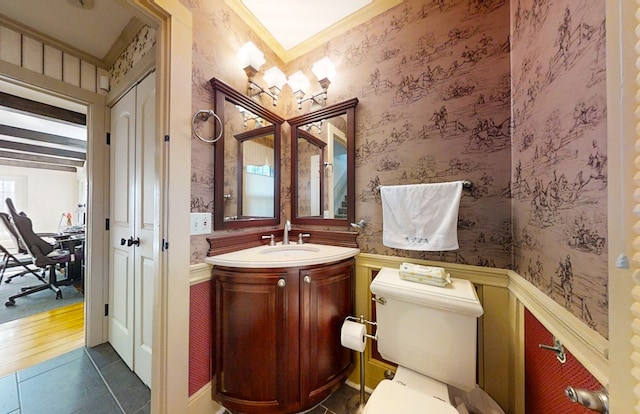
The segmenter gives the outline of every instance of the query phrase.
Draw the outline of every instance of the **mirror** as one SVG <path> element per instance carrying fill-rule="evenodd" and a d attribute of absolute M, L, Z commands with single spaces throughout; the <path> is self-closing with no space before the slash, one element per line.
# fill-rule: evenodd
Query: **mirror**
<path fill-rule="evenodd" d="M 357 97 L 347 101 L 322 108 L 316 111 L 288 120 L 292 133 L 292 187 L 292 222 L 301 224 L 342 225 L 354 221 L 355 213 L 355 141 L 355 109 L 358 103 Z"/>
<path fill-rule="evenodd" d="M 215 143 L 214 190 L 214 229 L 216 230 L 280 224 L 280 142 L 282 118 L 263 107 L 257 102 L 240 93 L 214 77 L 211 81 L 215 97 L 214 109 L 224 127 L 221 139 Z M 215 126 L 217 136 L 220 126 L 217 122 Z"/>

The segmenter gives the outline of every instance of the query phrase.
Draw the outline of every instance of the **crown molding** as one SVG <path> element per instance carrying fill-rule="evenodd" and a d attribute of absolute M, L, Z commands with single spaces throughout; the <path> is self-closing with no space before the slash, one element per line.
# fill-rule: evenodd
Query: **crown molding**
<path fill-rule="evenodd" d="M 240 0 L 225 0 L 225 4 L 231 8 L 258 36 L 285 64 L 319 47 L 349 30 L 402 3 L 404 0 L 374 0 L 368 5 L 356 12 L 335 23 L 317 34 L 307 39 L 290 49 L 286 50 L 282 46 Z"/>
<path fill-rule="evenodd" d="M 136 17 L 132 17 L 104 57 L 103 62 L 107 69 L 111 67 L 116 60 L 125 50 L 135 37 L 145 25 L 144 23 Z"/>

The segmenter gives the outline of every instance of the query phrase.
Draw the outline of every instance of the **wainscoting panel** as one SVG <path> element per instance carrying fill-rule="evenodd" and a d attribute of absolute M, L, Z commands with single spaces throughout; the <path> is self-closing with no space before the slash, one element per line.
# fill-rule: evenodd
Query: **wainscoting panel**
<path fill-rule="evenodd" d="M 569 386 L 596 391 L 604 388 L 577 360 L 569 351 L 565 349 L 566 357 L 566 362 L 563 364 L 558 361 L 554 352 L 540 348 L 538 344 L 553 345 L 553 336 L 529 311 L 525 311 L 525 390 L 526 414 L 558 413 L 571 414 L 594 413 L 588 409 L 580 405 L 571 402 L 564 394 L 564 390 Z"/>
<path fill-rule="evenodd" d="M 411 259 L 412 263 L 445 267 L 452 277 L 470 280 L 475 286 L 485 312 L 478 322 L 478 384 L 509 414 L 534 414 L 551 412 L 582 413 L 581 408 L 572 404 L 561 409 L 552 404 L 567 404 L 568 400 L 562 392 L 567 385 L 595 390 L 608 383 L 607 361 L 608 341 L 549 298 L 521 276 L 511 270 Z M 190 413 L 215 412 L 220 408 L 211 398 L 210 388 L 211 358 L 211 344 L 210 267 L 205 263 L 191 266 L 190 367 L 189 387 L 190 401 Z M 356 258 L 356 296 L 355 313 L 373 321 L 370 286 L 373 275 L 383 267 L 397 268 L 406 258 L 361 253 Z M 384 377 L 384 370 L 396 368 L 372 355 L 373 348 L 369 343 L 365 351 L 365 385 L 371 391 Z M 548 352 L 537 349 L 538 343 L 551 343 L 552 334 L 560 338 L 569 353 L 569 362 L 559 369 L 551 362 L 547 362 Z M 548 375 L 562 374 L 564 379 L 551 387 L 546 386 Z M 358 366 L 348 380 L 355 385 L 360 383 Z M 374 334 L 376 329 L 370 328 L 369 333 Z M 538 371 L 547 368 L 548 372 Z"/>
<path fill-rule="evenodd" d="M 510 408 L 514 403 L 510 385 L 513 381 L 514 372 L 511 368 L 514 364 L 512 360 L 515 351 L 510 348 L 510 333 L 514 318 L 509 311 L 508 275 L 506 270 L 475 266 L 411 259 L 411 263 L 445 267 L 452 277 L 470 280 L 476 287 L 479 299 L 485 311 L 478 321 L 478 384 L 507 412 L 513 412 Z M 356 258 L 356 315 L 364 314 L 367 319 L 372 320 L 371 294 L 369 288 L 373 276 L 381 267 L 398 268 L 405 258 L 360 253 Z M 384 371 L 388 369 L 395 370 L 393 366 L 376 358 L 372 353 L 373 346 L 368 345 L 365 351 L 365 383 L 368 388 L 374 388 L 384 377 Z M 360 384 L 358 366 L 348 380 L 354 383 Z"/>
<path fill-rule="evenodd" d="M 211 309 L 211 282 L 210 277 L 211 271 L 208 265 L 202 266 L 193 266 L 191 272 L 190 301 L 189 340 L 189 396 L 193 395 L 211 381 L 211 363 L 212 323 L 213 321 Z"/>

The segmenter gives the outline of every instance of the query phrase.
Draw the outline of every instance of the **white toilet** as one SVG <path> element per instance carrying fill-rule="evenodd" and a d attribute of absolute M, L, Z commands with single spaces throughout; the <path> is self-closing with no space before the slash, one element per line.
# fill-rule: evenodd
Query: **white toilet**
<path fill-rule="evenodd" d="M 452 279 L 452 283 L 444 287 L 431 286 L 401 279 L 397 269 L 382 268 L 370 286 L 371 292 L 376 295 L 377 346 L 382 357 L 399 365 L 393 380 L 384 380 L 376 387 L 363 410 L 367 414 L 416 414 L 420 413 L 439 414 L 458 414 L 457 410 L 450 402 L 447 384 L 469 392 L 476 386 L 476 360 L 477 318 L 484 313 L 473 286 L 468 280 Z"/>

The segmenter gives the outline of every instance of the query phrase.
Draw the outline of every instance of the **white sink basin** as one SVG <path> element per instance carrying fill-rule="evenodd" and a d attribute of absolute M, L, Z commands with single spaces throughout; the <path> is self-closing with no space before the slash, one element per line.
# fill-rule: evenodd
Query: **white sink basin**
<path fill-rule="evenodd" d="M 266 255 L 284 257 L 304 255 L 308 255 L 310 253 L 315 253 L 320 252 L 318 248 L 308 245 L 282 245 L 278 246 L 272 246 L 265 248 L 259 252 L 262 255 Z"/>
<path fill-rule="evenodd" d="M 286 245 L 279 244 L 275 246 L 260 246 L 229 253 L 222 254 L 205 258 L 205 262 L 213 265 L 240 268 L 262 268 L 295 267 L 329 263 L 338 261 L 353 257 L 360 252 L 358 248 L 352 248 L 308 243 L 301 245 L 296 244 Z"/>

